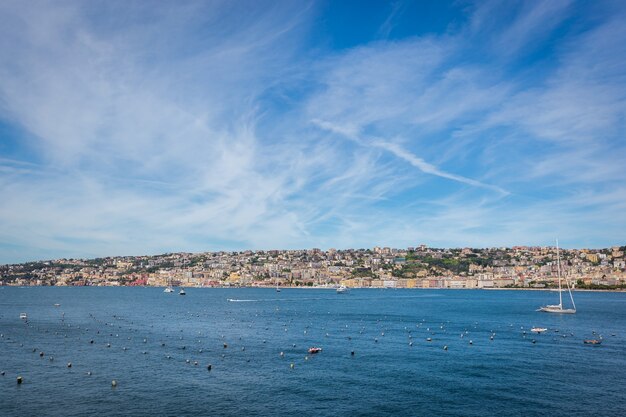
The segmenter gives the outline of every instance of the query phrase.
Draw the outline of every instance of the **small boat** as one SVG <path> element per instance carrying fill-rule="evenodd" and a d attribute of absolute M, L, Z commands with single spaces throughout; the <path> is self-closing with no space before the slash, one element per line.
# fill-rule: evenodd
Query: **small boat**
<path fill-rule="evenodd" d="M 533 327 L 532 329 L 531 327 L 531 332 L 538 333 L 542 333 L 547 331 L 547 328 L 545 328 Z"/>
<path fill-rule="evenodd" d="M 55 303 L 54 306 L 56 307 L 60 307 L 60 304 L 59 303 Z"/>
<path fill-rule="evenodd" d="M 184 289 L 182 287 L 180 291 L 179 290 L 179 295 L 186 295 L 186 293 Z"/>
<path fill-rule="evenodd" d="M 308 353 L 311 354 L 316 354 L 322 351 L 322 348 L 318 347 L 311 347 L 308 349 Z"/>
<path fill-rule="evenodd" d="M 584 342 L 584 344 L 599 345 L 603 342 L 602 341 L 601 339 L 586 339 L 582 342 Z"/>
<path fill-rule="evenodd" d="M 276 286 L 276 292 L 281 292 L 281 290 L 278 286 L 277 284 Z"/>
<path fill-rule="evenodd" d="M 336 289 L 337 294 L 338 293 L 344 293 L 348 292 L 348 288 L 346 286 L 343 285 L 339 287 Z"/>
<path fill-rule="evenodd" d="M 27 314 L 25 313 L 20 313 L 20 319 L 25 320 L 29 319 L 28 318 Z"/>

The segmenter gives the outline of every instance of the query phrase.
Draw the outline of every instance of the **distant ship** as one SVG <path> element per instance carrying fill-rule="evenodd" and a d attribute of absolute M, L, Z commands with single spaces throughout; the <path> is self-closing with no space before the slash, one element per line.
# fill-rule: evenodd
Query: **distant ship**
<path fill-rule="evenodd" d="M 556 242 L 557 256 L 557 268 L 558 280 L 559 290 L 558 288 L 559 296 L 559 305 L 548 305 L 540 307 L 537 311 L 545 312 L 549 313 L 572 314 L 576 313 L 576 309 L 568 279 L 565 279 L 571 301 L 573 308 L 569 309 L 563 309 L 562 292 L 561 277 L 560 256 L 558 243 L 558 239 Z"/>
<path fill-rule="evenodd" d="M 338 293 L 344 293 L 348 292 L 348 288 L 346 286 L 342 285 L 343 286 L 338 287 L 336 291 Z"/>

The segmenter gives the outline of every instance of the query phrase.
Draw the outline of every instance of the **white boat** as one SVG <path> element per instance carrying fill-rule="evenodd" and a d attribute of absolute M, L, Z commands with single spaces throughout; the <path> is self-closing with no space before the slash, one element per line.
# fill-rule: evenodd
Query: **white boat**
<path fill-rule="evenodd" d="M 542 333 L 547 331 L 547 328 L 545 328 L 533 327 L 532 329 L 531 327 L 531 332 L 538 333 Z"/>
<path fill-rule="evenodd" d="M 174 289 L 171 282 L 171 277 L 168 277 L 168 284 L 166 288 L 165 288 L 163 292 L 166 293 L 173 293 L 174 291 Z"/>
<path fill-rule="evenodd" d="M 557 271 L 558 275 L 559 295 L 559 305 L 548 305 L 540 307 L 537 311 L 545 312 L 549 313 L 572 314 L 576 313 L 576 309 L 571 290 L 568 279 L 565 279 L 566 284 L 572 304 L 572 308 L 566 309 L 563 308 L 561 276 L 560 257 L 558 242 L 558 239 L 556 243 L 557 255 Z"/>
<path fill-rule="evenodd" d="M 179 292 L 179 295 L 186 295 L 186 293 L 184 289 L 182 287 Z"/>
<path fill-rule="evenodd" d="M 343 285 L 339 287 L 336 289 L 337 294 L 338 293 L 344 293 L 348 292 L 348 288 L 346 286 Z"/>
<path fill-rule="evenodd" d="M 20 319 L 25 320 L 29 319 L 28 318 L 27 314 L 25 313 L 20 313 Z"/>

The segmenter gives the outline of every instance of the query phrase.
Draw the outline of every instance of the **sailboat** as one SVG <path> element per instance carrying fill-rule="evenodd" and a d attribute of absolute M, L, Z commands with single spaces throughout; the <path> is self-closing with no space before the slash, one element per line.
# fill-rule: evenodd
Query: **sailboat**
<path fill-rule="evenodd" d="M 564 309 L 563 307 L 561 277 L 560 255 L 558 243 L 558 239 L 556 242 L 557 256 L 557 268 L 559 291 L 559 305 L 548 305 L 540 307 L 537 311 L 545 312 L 549 313 L 572 314 L 576 313 L 576 309 L 571 290 L 568 279 L 565 280 L 573 308 L 569 309 Z"/>
<path fill-rule="evenodd" d="M 164 289 L 164 293 L 173 293 L 174 291 L 174 290 L 171 284 L 171 278 L 168 278 L 168 286 Z"/>

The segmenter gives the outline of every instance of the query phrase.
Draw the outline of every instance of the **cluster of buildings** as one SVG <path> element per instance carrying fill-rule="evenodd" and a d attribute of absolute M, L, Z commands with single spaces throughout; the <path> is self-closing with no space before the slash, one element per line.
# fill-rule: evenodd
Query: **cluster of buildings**
<path fill-rule="evenodd" d="M 319 249 L 189 253 L 175 253 L 152 256 L 132 256 L 89 259 L 64 259 L 0 266 L 0 285 L 52 285 L 61 286 L 78 285 L 111 286 L 132 285 L 151 286 L 224 287 L 232 286 L 331 287 L 342 285 L 347 287 L 402 288 L 544 288 L 556 285 L 559 267 L 555 247 L 469 248 L 447 249 L 430 248 L 423 245 L 404 249 L 385 248 L 336 250 L 323 251 Z M 585 288 L 626 288 L 626 245 L 603 249 L 561 250 L 561 272 L 574 286 Z"/>

